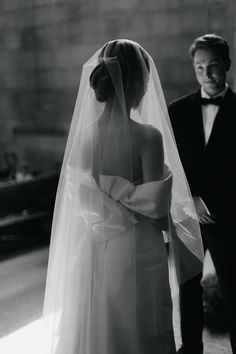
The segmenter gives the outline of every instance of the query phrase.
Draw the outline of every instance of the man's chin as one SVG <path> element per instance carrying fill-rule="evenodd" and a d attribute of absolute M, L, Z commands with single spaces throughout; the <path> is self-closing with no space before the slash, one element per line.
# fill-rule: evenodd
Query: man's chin
<path fill-rule="evenodd" d="M 216 95 L 221 92 L 221 89 L 220 89 L 216 86 L 212 84 L 211 85 L 207 85 L 202 87 L 203 89 L 208 95 L 212 97 Z"/>

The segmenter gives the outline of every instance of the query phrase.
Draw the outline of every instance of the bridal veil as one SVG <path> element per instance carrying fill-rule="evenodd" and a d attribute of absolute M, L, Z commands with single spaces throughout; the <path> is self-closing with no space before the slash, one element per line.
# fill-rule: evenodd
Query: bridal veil
<path fill-rule="evenodd" d="M 133 195 L 133 186 L 142 182 L 136 181 L 132 153 L 132 138 L 129 120 L 156 128 L 162 136 L 165 167 L 172 177 L 171 197 L 164 191 L 158 196 L 160 206 L 164 211 L 162 216 L 167 218 L 168 227 L 163 227 L 161 234 L 168 245 L 169 275 L 168 279 L 173 297 L 177 294 L 179 286 L 201 271 L 203 256 L 202 243 L 198 221 L 193 202 L 177 150 L 158 74 L 153 60 L 139 44 L 126 40 L 108 42 L 89 59 L 83 66 L 79 89 L 65 152 L 56 199 L 52 229 L 43 318 L 43 323 L 45 330 L 45 354 L 114 354 L 110 352 L 94 352 L 95 324 L 106 327 L 106 300 L 109 307 L 110 297 L 100 291 L 96 296 L 97 282 L 103 283 L 104 273 L 98 269 L 103 269 L 103 258 L 99 256 L 99 252 L 106 252 L 108 243 L 114 240 L 119 245 L 114 257 L 109 260 L 109 270 L 114 277 L 105 285 L 115 289 L 119 280 L 119 267 L 121 263 L 117 262 L 129 248 L 129 278 L 126 289 L 119 289 L 120 294 L 115 301 L 115 311 L 120 317 L 124 332 L 131 341 L 125 345 L 130 348 L 127 353 L 142 354 L 138 347 L 138 320 L 140 292 L 144 294 L 156 286 L 155 281 L 145 290 L 142 272 L 138 275 L 139 262 L 149 255 L 149 250 L 138 247 L 136 234 L 139 208 L 127 207 L 121 192 L 110 197 L 107 189 L 116 188 L 117 176 L 126 191 L 126 196 L 130 201 Z M 110 339 L 108 335 L 107 339 L 97 337 L 96 341 L 108 341 L 99 345 L 104 348 L 109 347 L 108 343 Z M 115 323 L 109 323 L 109 329 L 103 328 L 108 333 L 113 328 L 114 332 L 119 333 Z M 100 320 L 96 323 L 99 307 L 104 306 Z M 125 233 L 128 237 L 126 243 L 119 243 Z M 156 304 L 153 300 L 151 312 L 155 313 Z M 160 325 L 156 331 L 170 330 Z M 97 300 L 103 296 L 101 305 Z M 130 118 L 128 113 L 131 107 Z"/>

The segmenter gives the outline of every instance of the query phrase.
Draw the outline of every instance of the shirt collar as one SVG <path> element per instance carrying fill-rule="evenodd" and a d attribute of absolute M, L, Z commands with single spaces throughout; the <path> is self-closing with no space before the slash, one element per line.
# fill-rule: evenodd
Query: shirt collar
<path fill-rule="evenodd" d="M 220 96 L 224 97 L 228 88 L 228 84 L 226 82 L 225 86 L 224 90 L 223 90 L 215 96 L 214 95 L 214 99 L 216 97 L 222 97 Z M 203 89 L 201 86 L 201 97 L 204 98 L 211 98 Z"/>

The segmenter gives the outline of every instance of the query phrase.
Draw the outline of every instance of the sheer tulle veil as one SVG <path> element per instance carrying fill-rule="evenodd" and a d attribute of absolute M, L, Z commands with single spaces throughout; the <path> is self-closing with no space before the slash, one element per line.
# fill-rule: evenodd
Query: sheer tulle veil
<path fill-rule="evenodd" d="M 114 354 L 108 351 L 110 337 L 100 339 L 95 336 L 98 312 L 95 302 L 98 278 L 100 284 L 104 281 L 103 275 L 98 268 L 98 252 L 106 252 L 107 244 L 112 240 L 117 240 L 125 233 L 129 232 L 128 246 L 130 251 L 129 288 L 121 290 L 120 296 L 116 301 L 116 311 L 124 316 L 124 331 L 129 349 L 126 353 L 143 354 L 139 350 L 137 320 L 138 292 L 142 291 L 142 280 L 137 273 L 139 259 L 149 255 L 146 251 L 138 248 L 136 234 L 137 222 L 137 211 L 126 207 L 115 198 L 110 198 L 102 186 L 105 182 L 104 176 L 119 176 L 124 184 L 128 181 L 132 184 L 136 184 L 130 119 L 140 125 L 150 125 L 159 131 L 163 140 L 165 170 L 170 172 L 172 177 L 171 200 L 166 200 L 164 193 L 162 204 L 169 205 L 168 220 L 168 227 L 162 235 L 168 240 L 169 278 L 173 298 L 178 292 L 178 286 L 201 271 L 203 259 L 203 249 L 198 221 L 190 191 L 178 154 L 159 77 L 154 62 L 147 52 L 137 43 L 126 40 L 115 40 L 107 43 L 90 58 L 83 66 L 79 89 L 65 152 L 58 188 L 55 206 L 51 238 L 43 317 L 43 324 L 45 331 L 45 354 Z M 159 332 L 169 331 L 160 323 L 154 331 Z M 115 259 L 110 261 L 110 267 L 116 271 L 117 264 Z M 94 348 L 99 342 L 103 352 L 94 352 Z M 110 283 L 110 287 L 116 287 L 116 277 Z M 106 326 L 106 321 L 100 318 L 100 326 Z M 105 304 L 100 306 L 104 306 L 102 316 L 107 317 Z M 106 298 L 106 294 L 101 292 L 98 296 Z M 127 252 L 118 248 L 116 252 Z M 125 307 L 127 302 L 133 306 Z M 114 323 L 114 331 L 118 332 Z"/>

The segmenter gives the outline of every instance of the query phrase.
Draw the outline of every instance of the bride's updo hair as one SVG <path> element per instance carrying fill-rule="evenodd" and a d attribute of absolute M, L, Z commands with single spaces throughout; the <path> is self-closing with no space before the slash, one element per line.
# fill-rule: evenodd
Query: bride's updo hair
<path fill-rule="evenodd" d="M 114 40 L 105 44 L 99 55 L 99 64 L 95 67 L 90 76 L 90 85 L 94 90 L 96 98 L 99 102 L 106 102 L 114 98 L 115 91 L 119 90 L 119 84 L 116 79 L 117 75 L 112 68 L 119 68 L 121 76 L 125 101 L 132 108 L 136 108 L 139 104 L 146 90 L 150 69 L 148 55 L 140 45 L 132 41 L 126 40 Z"/>

